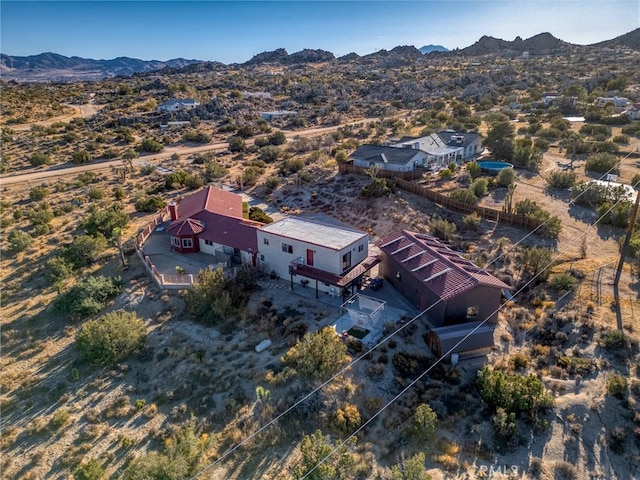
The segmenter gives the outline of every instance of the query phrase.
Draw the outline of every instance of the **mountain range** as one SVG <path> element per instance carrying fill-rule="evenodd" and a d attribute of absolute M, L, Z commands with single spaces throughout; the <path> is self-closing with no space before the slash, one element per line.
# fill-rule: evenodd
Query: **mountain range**
<path fill-rule="evenodd" d="M 459 55 L 463 56 L 506 55 L 517 56 L 527 52 L 531 55 L 541 55 L 570 53 L 592 48 L 628 48 L 640 50 L 640 27 L 628 33 L 613 39 L 586 46 L 572 44 L 559 39 L 545 32 L 523 40 L 517 36 L 512 42 L 488 36 L 484 36 L 472 45 L 462 49 L 448 50 L 440 45 L 427 45 L 418 49 L 413 46 L 398 46 L 389 51 L 383 50 L 362 56 L 353 53 L 337 58 L 331 52 L 319 49 L 306 49 L 290 54 L 283 48 L 257 54 L 241 66 L 254 66 L 264 64 L 292 65 L 310 63 L 363 61 L 368 62 L 375 62 L 384 67 L 392 67 L 404 65 L 428 55 L 440 56 Z M 31 56 L 13 56 L 0 53 L 0 74 L 4 80 L 11 80 L 31 82 L 89 81 L 163 70 L 168 73 L 214 70 L 226 66 L 219 62 L 207 62 L 199 60 L 179 58 L 166 61 L 151 60 L 147 61 L 126 57 L 120 57 L 109 60 L 97 60 L 78 57 L 70 57 L 48 52 Z"/>

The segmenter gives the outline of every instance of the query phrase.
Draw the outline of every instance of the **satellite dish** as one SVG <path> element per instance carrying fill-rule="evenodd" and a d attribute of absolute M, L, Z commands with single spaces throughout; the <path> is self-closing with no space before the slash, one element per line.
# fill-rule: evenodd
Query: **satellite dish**
<path fill-rule="evenodd" d="M 458 353 L 452 353 L 451 358 L 451 363 L 454 367 L 455 366 L 458 364 L 459 357 Z"/>

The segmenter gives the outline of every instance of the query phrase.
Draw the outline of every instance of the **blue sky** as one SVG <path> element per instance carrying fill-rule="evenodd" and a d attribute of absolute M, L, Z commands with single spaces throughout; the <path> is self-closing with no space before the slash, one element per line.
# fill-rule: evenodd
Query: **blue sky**
<path fill-rule="evenodd" d="M 283 47 L 290 53 L 306 48 L 322 48 L 339 56 L 352 52 L 366 54 L 400 45 L 440 44 L 451 49 L 469 46 L 485 34 L 511 41 L 518 35 L 524 38 L 546 31 L 568 42 L 580 44 L 594 43 L 626 33 L 640 26 L 640 1 L 636 0 L 549 0 L 347 1 L 176 1 L 14 1 L 0 0 L 0 52 L 12 55 L 32 55 L 48 51 L 70 56 L 107 59 L 119 56 L 164 60 L 179 57 L 221 61 L 225 63 L 244 62 L 258 53 Z"/>

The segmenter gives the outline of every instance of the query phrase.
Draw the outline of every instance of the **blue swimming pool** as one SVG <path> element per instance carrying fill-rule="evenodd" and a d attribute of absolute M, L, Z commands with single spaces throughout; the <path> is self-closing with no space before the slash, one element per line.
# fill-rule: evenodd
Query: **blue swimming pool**
<path fill-rule="evenodd" d="M 476 163 L 481 167 L 482 171 L 489 173 L 497 173 L 501 170 L 505 168 L 513 168 L 513 164 L 507 162 L 497 161 L 481 161 Z"/>

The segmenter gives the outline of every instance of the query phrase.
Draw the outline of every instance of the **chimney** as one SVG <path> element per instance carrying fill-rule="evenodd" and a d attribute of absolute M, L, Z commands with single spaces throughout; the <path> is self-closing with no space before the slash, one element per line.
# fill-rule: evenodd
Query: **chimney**
<path fill-rule="evenodd" d="M 178 217 L 178 204 L 175 202 L 170 202 L 168 206 L 171 221 L 175 221 Z"/>

